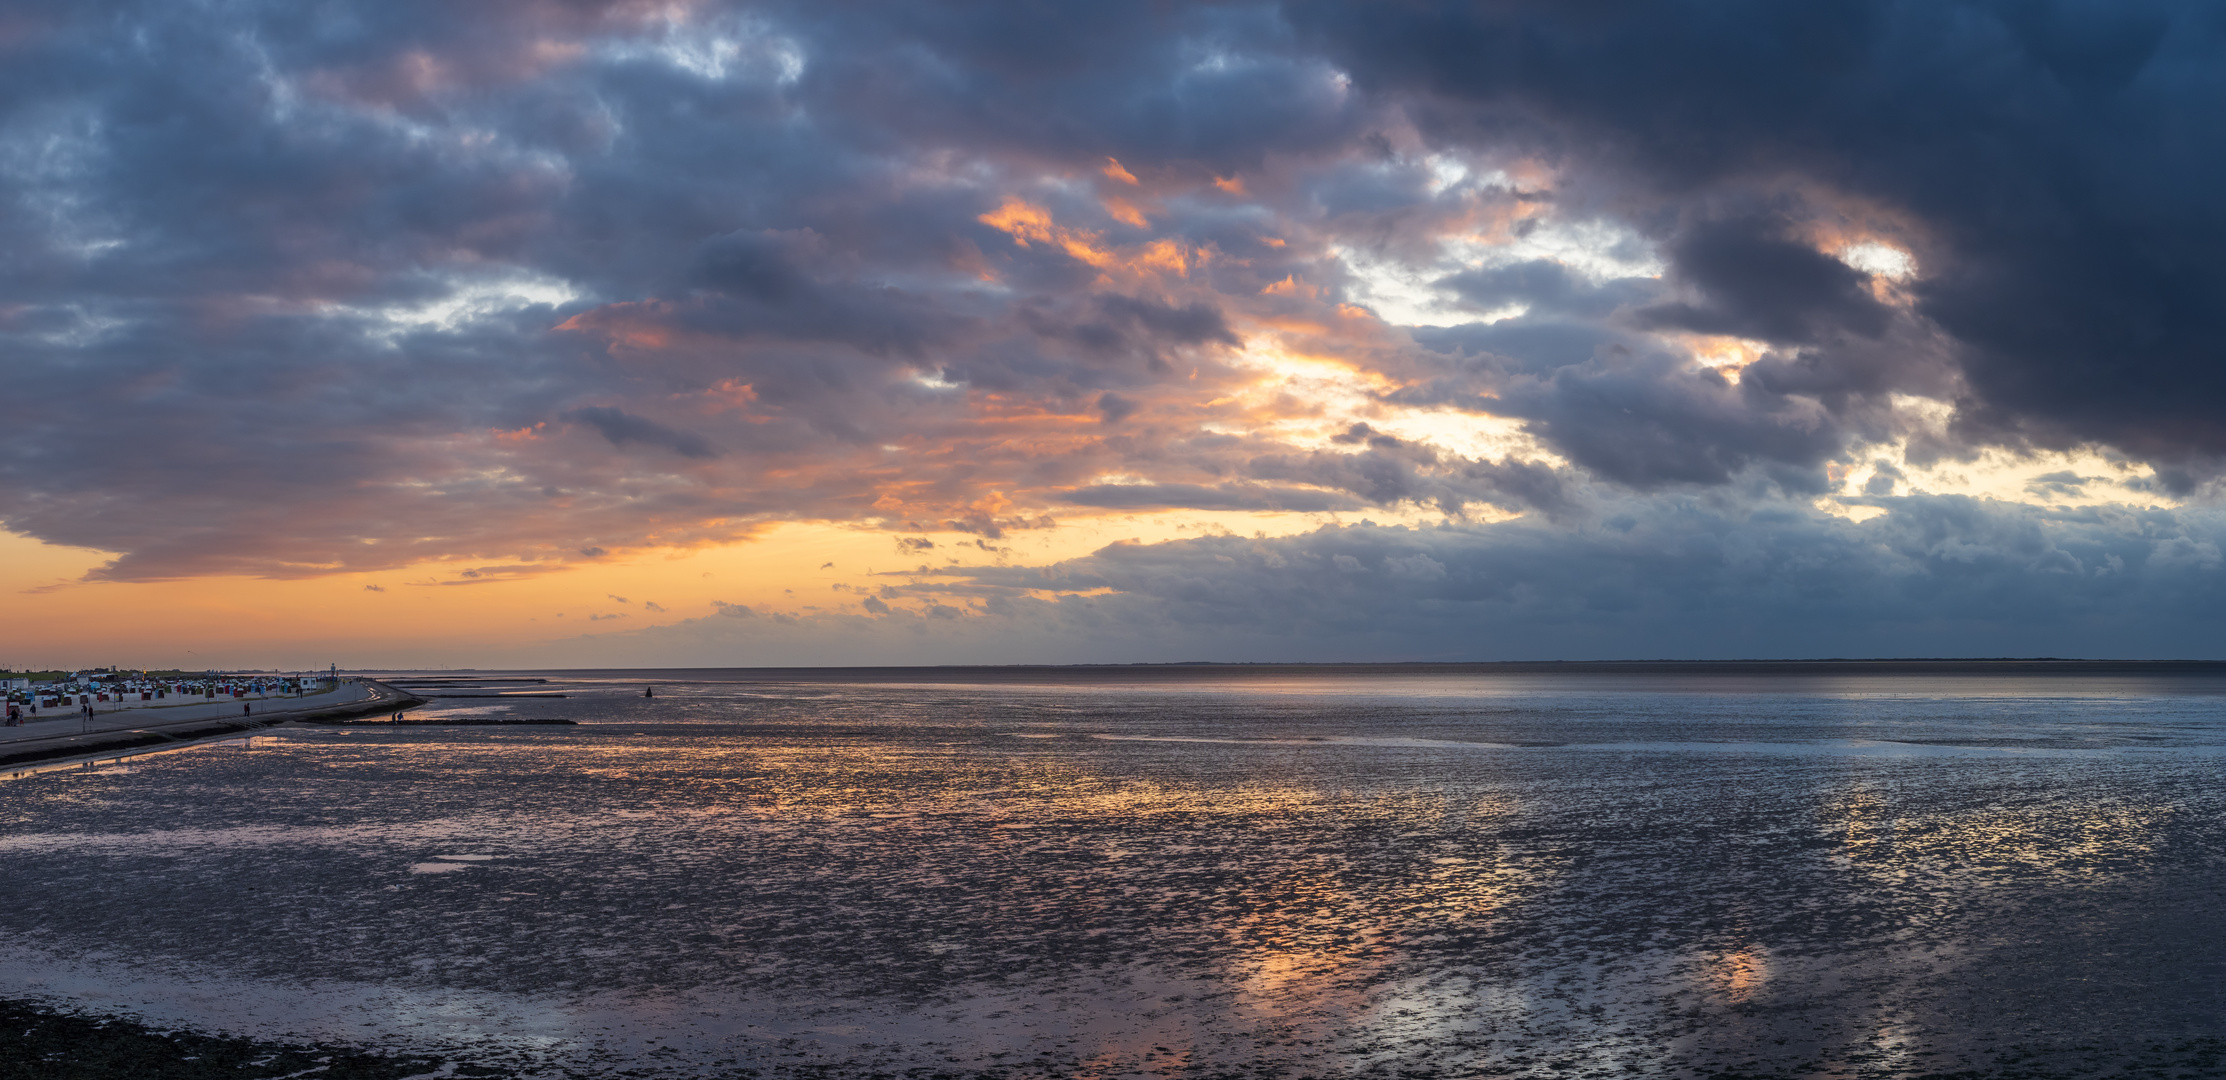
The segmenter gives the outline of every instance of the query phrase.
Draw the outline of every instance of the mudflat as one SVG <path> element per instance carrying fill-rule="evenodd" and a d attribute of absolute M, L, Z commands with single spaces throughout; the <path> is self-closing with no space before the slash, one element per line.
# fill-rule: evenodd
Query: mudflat
<path fill-rule="evenodd" d="M 567 717 L 578 725 L 312 728 L 0 786 L 0 996 L 230 1037 L 540 1075 L 1227 1075 L 2074 1076 L 2097 1070 L 2219 1075 L 2226 957 L 2225 681 L 2212 675 L 1339 674 L 1093 680 L 1069 673 L 972 682 L 668 673 L 645 700 L 640 677 L 551 677 L 563 700 L 441 702 L 418 715 Z"/>

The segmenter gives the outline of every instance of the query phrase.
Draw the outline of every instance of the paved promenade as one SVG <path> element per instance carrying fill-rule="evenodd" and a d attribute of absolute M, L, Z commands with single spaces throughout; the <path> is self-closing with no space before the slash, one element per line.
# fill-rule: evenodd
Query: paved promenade
<path fill-rule="evenodd" d="M 312 711 L 369 700 L 379 694 L 369 682 L 349 681 L 335 689 L 300 698 L 273 696 L 265 698 L 194 700 L 151 708 L 132 701 L 133 707 L 97 711 L 89 726 L 73 705 L 41 710 L 36 716 L 27 715 L 22 727 L 0 727 L 0 745 L 79 734 L 121 731 L 160 731 L 166 728 L 209 721 L 250 719 L 276 722 L 290 713 Z M 252 707 L 252 715 L 242 713 L 243 704 Z"/>

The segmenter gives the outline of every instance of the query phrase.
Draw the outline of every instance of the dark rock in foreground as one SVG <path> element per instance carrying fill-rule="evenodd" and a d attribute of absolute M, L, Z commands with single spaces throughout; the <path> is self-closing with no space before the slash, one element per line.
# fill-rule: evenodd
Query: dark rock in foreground
<path fill-rule="evenodd" d="M 345 1047 L 279 1044 L 246 1039 L 153 1029 L 131 1019 L 91 1017 L 52 1010 L 33 1002 L 0 999 L 0 1080 L 63 1078 L 88 1080 L 178 1078 L 272 1078 L 310 1074 L 336 1080 L 385 1080 L 424 1075 L 444 1064 L 441 1058 L 413 1055 L 388 1056 Z M 454 1068 L 448 1075 L 483 1076 L 496 1073 L 466 1065 Z"/>

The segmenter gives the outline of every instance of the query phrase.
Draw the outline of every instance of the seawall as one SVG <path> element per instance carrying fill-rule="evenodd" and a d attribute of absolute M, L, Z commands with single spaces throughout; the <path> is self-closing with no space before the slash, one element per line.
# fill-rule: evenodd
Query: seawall
<path fill-rule="evenodd" d="M 355 680 L 371 694 L 348 701 L 306 705 L 292 709 L 279 709 L 242 717 L 209 717 L 142 724 L 89 732 L 26 737 L 0 743 L 0 770 L 9 766 L 54 764 L 158 747 L 171 747 L 253 733 L 289 723 L 332 723 L 363 716 L 386 714 L 424 704 L 426 699 L 372 680 Z M 285 699 L 268 699 L 257 704 L 279 704 Z"/>

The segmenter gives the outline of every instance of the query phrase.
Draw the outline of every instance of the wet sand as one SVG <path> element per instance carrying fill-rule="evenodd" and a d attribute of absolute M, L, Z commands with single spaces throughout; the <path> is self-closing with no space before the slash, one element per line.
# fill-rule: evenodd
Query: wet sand
<path fill-rule="evenodd" d="M 469 712 L 565 712 L 576 729 L 307 730 L 0 789 L 0 994 L 251 1036 L 476 1062 L 526 1075 L 1567 1076 L 2218 1075 L 2226 989 L 2225 717 L 2216 680 L 1696 682 L 1326 678 L 1246 686 L 688 684 L 566 684 L 566 701 L 444 703 Z"/>

